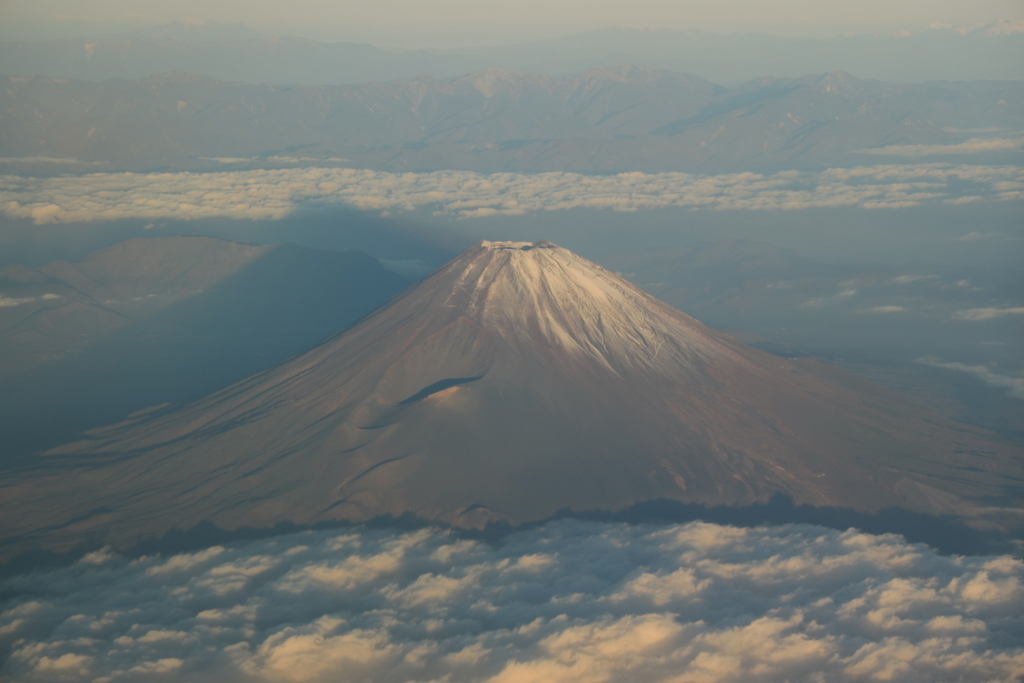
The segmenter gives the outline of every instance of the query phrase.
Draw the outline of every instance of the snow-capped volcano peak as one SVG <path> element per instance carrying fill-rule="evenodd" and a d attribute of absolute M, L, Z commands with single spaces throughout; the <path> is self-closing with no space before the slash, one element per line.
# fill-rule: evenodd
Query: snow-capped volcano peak
<path fill-rule="evenodd" d="M 585 357 L 616 370 L 643 367 L 670 371 L 673 365 L 691 366 L 694 360 L 725 352 L 721 340 L 704 326 L 637 288 L 620 276 L 550 242 L 483 242 L 459 256 L 424 283 L 427 301 L 441 301 L 441 293 L 447 291 L 439 314 L 452 313 L 465 317 L 518 350 L 537 355 L 545 347 L 565 351 L 582 361 Z"/>
<path fill-rule="evenodd" d="M 956 510 L 961 496 L 994 499 L 1004 492 L 1000 471 L 1023 476 L 1013 453 L 898 397 L 813 362 L 787 360 L 754 350 L 662 303 L 606 269 L 548 242 L 481 242 L 355 325 L 300 356 L 163 416 L 145 416 L 92 433 L 87 440 L 55 449 L 50 455 L 67 457 L 67 469 L 45 468 L 6 487 L 0 509 L 16 542 L 66 550 L 90 533 L 97 542 L 125 545 L 135 539 L 207 521 L 228 529 L 370 518 L 404 514 L 470 527 L 497 519 L 515 523 L 544 519 L 561 509 L 614 510 L 656 498 L 711 505 L 747 505 L 781 493 L 800 503 L 874 511 L 893 505 L 931 512 Z M 40 486 L 50 493 L 40 504 Z"/>

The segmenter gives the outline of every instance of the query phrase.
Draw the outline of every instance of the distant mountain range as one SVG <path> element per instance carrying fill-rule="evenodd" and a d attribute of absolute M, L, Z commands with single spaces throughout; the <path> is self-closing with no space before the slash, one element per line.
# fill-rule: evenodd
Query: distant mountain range
<path fill-rule="evenodd" d="M 348 86 L 280 86 L 233 83 L 177 72 L 130 81 L 116 79 L 99 83 L 61 79 L 2 77 L 0 84 L 0 158 L 73 157 L 100 170 L 123 168 L 213 168 L 291 165 L 313 161 L 391 170 L 467 169 L 471 170 L 686 171 L 753 170 L 782 166 L 805 167 L 879 159 L 856 153 L 868 147 L 952 144 L 978 132 L 1024 131 L 1024 83 L 983 81 L 960 83 L 901 84 L 857 79 L 840 70 L 798 79 L 761 78 L 729 90 L 694 76 L 636 67 L 595 69 L 564 78 L 489 69 L 458 78 L 437 79 L 430 77 Z M 995 156 L 1002 161 L 1013 159 L 1012 152 Z"/>
<path fill-rule="evenodd" d="M 1006 20 L 983 26 L 926 30 L 908 35 L 848 36 L 823 39 L 793 38 L 763 35 L 718 35 L 697 31 L 615 28 L 523 44 L 455 50 L 391 50 L 353 42 L 326 43 L 302 38 L 264 36 L 240 24 L 225 25 L 212 22 L 178 22 L 115 36 L 94 36 L 39 43 L 19 41 L 0 42 L 0 64 L 4 73 L 25 77 L 39 75 L 99 81 L 111 78 L 135 79 L 176 69 L 231 81 L 309 84 L 338 84 L 388 80 L 425 74 L 438 78 L 457 76 L 491 67 L 563 75 L 595 67 L 634 64 L 695 74 L 713 81 L 734 84 L 761 76 L 789 77 L 841 68 L 862 77 L 899 81 L 1002 79 L 1024 79 L 1024 23 Z"/>

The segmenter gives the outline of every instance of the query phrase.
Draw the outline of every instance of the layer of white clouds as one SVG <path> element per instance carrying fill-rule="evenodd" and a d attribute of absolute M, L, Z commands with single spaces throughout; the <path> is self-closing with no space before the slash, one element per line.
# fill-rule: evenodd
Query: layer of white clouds
<path fill-rule="evenodd" d="M 902 306 L 896 305 L 883 305 L 866 309 L 865 312 L 872 313 L 881 313 L 885 314 L 894 313 L 900 313 L 905 312 L 906 309 Z"/>
<path fill-rule="evenodd" d="M 992 387 L 1006 390 L 1007 395 L 1017 398 L 1024 399 L 1024 376 L 1014 376 L 997 373 L 987 366 L 983 365 L 974 365 L 957 362 L 944 362 L 933 356 L 928 356 L 917 360 L 917 362 L 934 367 L 963 372 L 973 376 Z"/>
<path fill-rule="evenodd" d="M 1010 316 L 1024 316 L 1024 307 L 984 307 L 980 308 L 966 309 L 955 313 L 953 317 L 958 320 L 969 321 L 983 321 Z"/>
<path fill-rule="evenodd" d="M 36 156 L 20 157 L 0 157 L 0 164 L 41 164 L 64 165 L 77 166 L 81 165 L 88 166 L 100 166 L 104 162 L 87 162 L 71 157 L 53 157 L 37 155 Z"/>
<path fill-rule="evenodd" d="M 942 202 L 957 203 L 963 194 L 954 187 L 968 186 L 972 195 L 996 201 L 1024 200 L 1024 167 L 933 163 L 910 165 L 879 165 L 811 172 L 786 171 L 773 174 L 741 173 L 705 175 L 678 173 L 591 175 L 572 173 L 479 173 L 463 171 L 393 173 L 359 169 L 305 168 L 199 173 L 102 173 L 44 178 L 0 175 L 0 210 L 9 217 L 30 219 L 37 224 L 103 221 L 131 218 L 144 220 L 225 217 L 252 219 L 281 219 L 296 209 L 345 205 L 367 211 L 383 213 L 427 211 L 460 217 L 481 217 L 586 208 L 634 211 L 672 207 L 712 210 L 796 210 L 808 208 L 855 207 L 870 209 L 894 209 Z"/>
<path fill-rule="evenodd" d="M 1024 671 L 1024 563 L 1011 557 L 945 557 L 896 537 L 830 530 L 808 525 L 745 529 L 702 523 L 654 527 L 586 523 L 568 520 L 508 536 L 494 546 L 463 539 L 443 530 L 309 532 L 181 555 L 128 560 L 108 552 L 93 553 L 69 568 L 8 579 L 0 588 L 4 594 L 22 594 L 0 606 L 0 645 L 11 653 L 0 675 L 19 681 L 377 681 L 602 682 L 831 681 L 1016 681 Z"/>
<path fill-rule="evenodd" d="M 973 138 L 964 142 L 953 144 L 913 145 L 891 145 L 883 147 L 857 150 L 857 153 L 865 154 L 915 157 L 949 155 L 974 154 L 994 152 L 1014 151 L 1024 149 L 1024 138 Z"/>
<path fill-rule="evenodd" d="M 0 308 L 11 308 L 36 301 L 35 297 L 8 297 L 0 294 Z"/>

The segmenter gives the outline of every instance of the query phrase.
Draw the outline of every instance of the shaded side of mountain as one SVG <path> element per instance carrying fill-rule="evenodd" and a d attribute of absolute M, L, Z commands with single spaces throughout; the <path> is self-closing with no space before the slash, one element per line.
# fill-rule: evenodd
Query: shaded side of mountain
<path fill-rule="evenodd" d="M 0 373 L 19 372 L 55 362 L 124 327 L 143 321 L 158 312 L 215 286 L 266 256 L 274 248 L 194 236 L 190 237 L 129 239 L 89 254 L 77 261 L 55 260 L 35 269 L 17 263 L 0 266 L 0 296 L 6 304 L 0 308 Z"/>
<path fill-rule="evenodd" d="M 162 305 L 144 314 L 116 316 L 117 327 L 107 325 L 111 304 L 74 302 L 76 316 L 50 308 L 20 322 L 19 334 L 30 332 L 39 342 L 77 340 L 88 331 L 95 334 L 88 344 L 68 344 L 59 360 L 42 364 L 15 348 L 5 358 L 14 365 L 21 356 L 25 370 L 0 374 L 0 429 L 5 433 L 4 458 L 9 459 L 61 442 L 83 430 L 115 420 L 147 407 L 192 399 L 272 365 L 306 349 L 374 309 L 409 283 L 364 253 L 313 250 L 288 244 L 255 247 L 199 237 L 184 237 L 161 240 L 134 240 L 75 263 L 52 264 L 36 272 L 93 273 L 92 285 L 118 289 L 128 279 L 144 301 L 162 300 Z M 195 265 L 168 282 L 161 281 L 157 269 L 138 268 L 131 278 L 116 279 L 112 272 L 133 262 L 119 259 L 128 251 L 149 252 L 153 262 L 180 263 L 198 246 L 202 251 L 206 282 L 202 289 L 181 284 L 201 269 Z M 251 251 L 251 257 L 233 267 L 213 257 L 223 252 L 235 253 L 240 249 Z M 170 296 L 184 287 L 188 295 Z M 60 324 L 47 321 L 58 316 Z"/>

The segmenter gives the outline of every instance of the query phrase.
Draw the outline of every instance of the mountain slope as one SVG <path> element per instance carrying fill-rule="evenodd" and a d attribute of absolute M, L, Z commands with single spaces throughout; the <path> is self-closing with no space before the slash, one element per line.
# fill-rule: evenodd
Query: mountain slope
<path fill-rule="evenodd" d="M 1022 474 L 1009 453 L 975 433 L 835 370 L 763 354 L 682 314 L 604 269 L 549 243 L 481 243 L 353 327 L 310 351 L 168 415 L 130 420 L 49 452 L 39 466 L 8 481 L 0 508 L 6 523 L 5 553 L 32 546 L 66 549 L 84 541 L 128 545 L 143 537 L 208 521 L 224 528 L 371 518 L 404 513 L 463 526 L 544 519 L 561 508 L 616 510 L 640 501 L 663 498 L 695 503 L 745 505 L 782 493 L 797 502 L 874 511 L 893 505 L 926 512 L 965 512 L 968 498 L 990 504 L 1018 504 L 1021 496 L 1011 477 Z"/>

